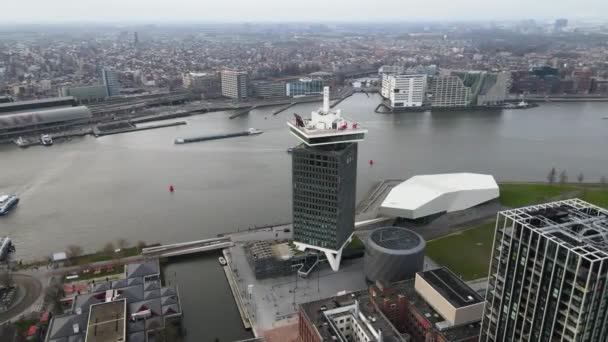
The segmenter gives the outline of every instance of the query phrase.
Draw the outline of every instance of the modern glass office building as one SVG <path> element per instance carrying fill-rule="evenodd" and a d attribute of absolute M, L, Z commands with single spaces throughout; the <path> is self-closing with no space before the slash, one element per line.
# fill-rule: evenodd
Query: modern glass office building
<path fill-rule="evenodd" d="M 325 85 L 325 81 L 320 78 L 301 78 L 296 80 L 291 81 L 286 84 L 286 92 L 287 96 L 302 96 L 320 94 L 322 93 Z"/>
<path fill-rule="evenodd" d="M 105 68 L 102 71 L 102 77 L 104 86 L 108 97 L 111 97 L 120 95 L 120 84 L 118 78 L 118 74 L 116 71 Z"/>
<path fill-rule="evenodd" d="M 352 233 L 354 225 L 354 218 L 356 182 L 357 148 L 356 143 L 326 145 L 312 148 L 305 145 L 301 145 L 293 150 L 293 202 L 294 228 L 294 239 L 308 244 L 336 250 L 342 246 Z"/>
<path fill-rule="evenodd" d="M 608 211 L 577 199 L 572 199 L 502 212 L 498 213 L 484 314 L 480 336 L 482 342 L 533 341 L 539 342 L 550 341 L 608 341 Z"/>
<path fill-rule="evenodd" d="M 294 243 L 301 250 L 311 249 L 324 252 L 333 270 L 338 270 L 343 247 L 351 240 L 354 226 L 356 191 L 357 157 L 357 142 L 362 141 L 367 130 L 360 128 L 357 124 L 342 117 L 340 110 L 329 109 L 329 87 L 324 89 L 324 108 L 312 112 L 311 119 L 303 119 L 297 114 L 294 122 L 287 122 L 291 132 L 303 143 L 294 149 L 292 154 L 293 218 Z"/>

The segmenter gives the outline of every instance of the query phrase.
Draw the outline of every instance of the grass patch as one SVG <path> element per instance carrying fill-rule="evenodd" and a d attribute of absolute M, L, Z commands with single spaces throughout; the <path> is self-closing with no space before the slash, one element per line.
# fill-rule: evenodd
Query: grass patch
<path fill-rule="evenodd" d="M 125 273 L 124 272 L 124 266 L 120 265 L 114 267 L 110 270 L 106 268 L 101 268 L 101 272 L 97 273 L 94 272 L 94 270 L 86 273 L 82 272 L 78 273 L 79 278 L 75 280 L 88 280 L 93 279 L 110 277 L 116 275 Z"/>
<path fill-rule="evenodd" d="M 500 201 L 502 205 L 515 208 L 529 205 L 546 201 L 569 192 L 580 190 L 580 188 L 572 185 L 548 184 L 500 184 Z"/>
<path fill-rule="evenodd" d="M 575 184 L 571 183 L 567 184 L 519 183 L 504 183 L 499 185 L 500 189 L 500 200 L 502 205 L 513 208 L 522 207 L 538 203 L 551 201 L 557 197 L 570 193 L 579 193 L 574 196 L 593 204 L 603 207 L 608 207 L 608 188 L 598 186 L 591 184 Z"/>
<path fill-rule="evenodd" d="M 350 244 L 346 246 L 346 249 L 355 250 L 364 250 L 365 248 L 365 246 L 361 239 L 360 239 L 357 235 L 353 234 L 352 240 Z"/>
<path fill-rule="evenodd" d="M 427 242 L 426 254 L 436 262 L 451 269 L 454 273 L 460 276 L 465 280 L 472 280 L 487 276 L 492 250 L 495 222 L 476 226 L 458 233 Z M 514 208 L 527 206 L 533 204 L 551 201 L 560 196 L 571 193 L 578 198 L 601 207 L 608 208 L 608 188 L 599 186 L 595 184 L 544 184 L 540 183 L 534 184 L 510 184 L 500 184 L 501 195 L 500 200 L 503 205 Z"/>
<path fill-rule="evenodd" d="M 105 261 L 122 258 L 139 255 L 141 250 L 137 247 L 130 247 L 123 249 L 119 252 L 107 252 L 101 251 L 96 253 L 83 255 L 69 259 L 72 266 L 73 265 L 86 265 L 94 262 Z"/>
<path fill-rule="evenodd" d="M 595 190 L 587 189 L 578 197 L 581 199 L 588 202 L 604 208 L 608 208 L 608 189 L 603 189 Z"/>
<path fill-rule="evenodd" d="M 488 223 L 448 236 L 427 242 L 426 253 L 431 259 L 440 264 L 447 267 L 465 280 L 472 280 L 487 276 L 492 249 L 495 223 Z"/>

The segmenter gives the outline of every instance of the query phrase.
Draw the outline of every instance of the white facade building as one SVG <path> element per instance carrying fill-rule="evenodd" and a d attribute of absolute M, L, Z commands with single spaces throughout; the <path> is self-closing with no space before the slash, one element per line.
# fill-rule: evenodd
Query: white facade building
<path fill-rule="evenodd" d="M 248 73 L 242 70 L 238 70 L 226 69 L 221 72 L 221 92 L 223 96 L 228 97 L 234 99 L 242 99 L 247 98 L 248 94 Z"/>
<path fill-rule="evenodd" d="M 463 210 L 473 207 L 499 197 L 499 188 L 492 175 L 465 173 L 450 174 L 422 175 L 413 177 L 393 188 L 382 203 L 380 212 L 385 215 L 412 219 L 416 219 L 439 213 Z"/>
<path fill-rule="evenodd" d="M 419 75 L 392 75 L 388 76 L 388 98 L 390 102 L 390 106 L 393 108 L 408 107 L 419 107 L 423 106 L 426 92 L 427 76 L 418 74 Z"/>

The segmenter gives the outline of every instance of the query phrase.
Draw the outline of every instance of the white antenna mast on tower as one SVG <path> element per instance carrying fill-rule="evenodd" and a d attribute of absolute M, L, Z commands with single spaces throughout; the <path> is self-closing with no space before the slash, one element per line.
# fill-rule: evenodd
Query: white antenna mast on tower
<path fill-rule="evenodd" d="M 330 97 L 330 93 L 328 85 L 323 88 L 323 103 L 322 112 L 326 114 L 329 113 L 330 109 L 330 103 L 329 105 Z"/>

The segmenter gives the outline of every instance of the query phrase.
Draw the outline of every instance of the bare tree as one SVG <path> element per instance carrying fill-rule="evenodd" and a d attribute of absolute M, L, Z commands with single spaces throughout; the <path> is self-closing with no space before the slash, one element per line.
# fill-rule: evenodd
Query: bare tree
<path fill-rule="evenodd" d="M 117 247 L 121 249 L 121 250 L 125 249 L 129 247 L 129 244 L 127 240 L 122 238 L 121 238 L 117 240 Z"/>
<path fill-rule="evenodd" d="M 583 183 L 584 179 L 584 174 L 581 172 L 580 172 L 577 177 L 577 179 L 579 183 Z"/>
<path fill-rule="evenodd" d="M 11 287 L 13 285 L 12 276 L 8 267 L 9 266 L 5 267 L 0 268 L 0 287 L 7 288 Z"/>
<path fill-rule="evenodd" d="M 143 248 L 147 247 L 146 246 L 146 242 L 141 240 L 137 242 L 137 247 L 140 252 Z"/>
<path fill-rule="evenodd" d="M 61 303 L 61 299 L 64 295 L 63 288 L 63 283 L 59 277 L 53 277 L 49 283 L 45 291 L 44 296 L 44 305 L 50 309 L 50 311 L 56 314 L 62 313 Z"/>
<path fill-rule="evenodd" d="M 72 258 L 80 256 L 83 254 L 83 248 L 77 245 L 68 245 L 66 249 L 66 253 L 69 258 Z"/>
<path fill-rule="evenodd" d="M 566 170 L 564 170 L 560 173 L 559 178 L 559 182 L 560 184 L 564 184 L 568 182 L 568 176 Z"/>
<path fill-rule="evenodd" d="M 548 175 L 547 174 L 547 179 L 550 184 L 554 184 L 556 180 L 556 176 L 557 172 L 554 166 L 550 171 Z"/>
<path fill-rule="evenodd" d="M 114 253 L 115 249 L 114 244 L 110 242 L 107 242 L 102 250 L 104 253 L 110 255 Z"/>

